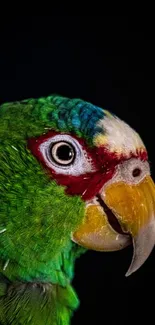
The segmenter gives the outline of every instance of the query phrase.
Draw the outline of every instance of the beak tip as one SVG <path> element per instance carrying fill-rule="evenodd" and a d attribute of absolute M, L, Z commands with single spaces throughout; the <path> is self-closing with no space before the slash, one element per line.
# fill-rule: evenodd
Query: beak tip
<path fill-rule="evenodd" d="M 155 223 L 154 218 L 153 218 L 146 227 L 143 228 L 137 237 L 133 238 L 133 256 L 132 261 L 130 265 L 128 270 L 125 275 L 127 277 L 138 270 L 145 262 L 151 253 L 154 247 L 155 243 Z"/>
<path fill-rule="evenodd" d="M 125 275 L 125 277 L 129 277 L 133 272 L 133 271 L 128 270 Z"/>
<path fill-rule="evenodd" d="M 132 261 L 125 275 L 125 277 L 128 277 L 134 273 L 140 268 L 142 264 L 138 265 L 139 264 L 135 264 L 135 252 L 134 252 Z"/>

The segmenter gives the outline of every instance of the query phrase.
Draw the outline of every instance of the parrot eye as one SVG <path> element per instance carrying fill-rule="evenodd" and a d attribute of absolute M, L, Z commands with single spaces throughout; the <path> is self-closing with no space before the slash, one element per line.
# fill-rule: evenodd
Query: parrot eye
<path fill-rule="evenodd" d="M 75 156 L 75 150 L 73 146 L 69 143 L 61 141 L 60 142 L 54 143 L 51 146 L 51 151 L 50 149 L 51 154 L 51 158 L 55 161 L 54 162 L 60 165 L 64 165 L 67 166 L 74 162 Z"/>
<path fill-rule="evenodd" d="M 76 176 L 90 172 L 94 171 L 94 166 L 91 158 L 88 154 L 86 150 L 75 138 L 70 135 L 64 134 L 59 134 L 54 136 L 47 139 L 39 145 L 39 150 L 47 166 L 59 174 L 69 175 Z"/>

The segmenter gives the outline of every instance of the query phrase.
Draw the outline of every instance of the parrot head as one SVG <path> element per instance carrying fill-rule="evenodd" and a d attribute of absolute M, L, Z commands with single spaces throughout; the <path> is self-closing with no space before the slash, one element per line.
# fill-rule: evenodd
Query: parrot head
<path fill-rule="evenodd" d="M 3 261 L 3 273 L 11 273 L 13 278 L 30 279 L 41 278 L 50 279 L 51 273 L 54 263 L 57 270 L 60 263 L 60 252 L 66 252 L 65 258 L 67 261 L 67 253 L 72 245 L 102 252 L 118 251 L 132 244 L 134 249 L 132 261 L 126 276 L 132 274 L 145 262 L 154 247 L 155 239 L 155 190 L 153 181 L 150 174 L 150 167 L 146 148 L 138 133 L 122 120 L 110 112 L 80 99 L 70 99 L 54 95 L 43 98 L 22 100 L 24 101 L 2 104 L 0 110 L 0 187 L 1 191 L 0 214 L 0 254 Z"/>

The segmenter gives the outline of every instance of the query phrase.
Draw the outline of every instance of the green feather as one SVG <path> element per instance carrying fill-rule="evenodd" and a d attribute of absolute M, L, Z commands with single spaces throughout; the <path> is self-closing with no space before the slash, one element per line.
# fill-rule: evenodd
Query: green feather
<path fill-rule="evenodd" d="M 8 287 L 7 294 L 0 298 L 0 320 L 2 324 L 23 325 L 29 324 L 38 325 L 52 325 L 56 324 L 57 325 L 68 324 L 71 315 L 74 309 L 78 307 L 79 302 L 76 295 L 70 285 L 68 285 L 64 288 L 61 288 L 60 286 L 47 283 L 20 283 L 16 282 Z"/>
<path fill-rule="evenodd" d="M 43 168 L 33 156 L 27 147 L 27 138 L 45 134 L 49 129 L 60 130 L 57 121 L 58 113 L 56 101 L 61 103 L 62 97 L 51 97 L 26 100 L 19 102 L 1 104 L 0 111 L 0 226 L 0 272 L 1 276 L 0 285 L 0 325 L 22 325 L 27 324 L 36 325 L 68 325 L 73 312 L 79 305 L 79 300 L 71 285 L 74 274 L 74 261 L 86 250 L 79 247 L 71 241 L 71 234 L 82 221 L 84 214 L 84 204 L 80 196 L 66 196 L 63 186 L 58 186 L 56 182 L 51 180 Z M 68 103 L 68 109 L 72 108 L 79 100 Z M 51 111 L 56 120 L 50 120 L 48 116 Z M 82 137 L 83 133 L 77 130 L 77 134 Z M 68 127 L 64 125 L 64 130 Z"/>

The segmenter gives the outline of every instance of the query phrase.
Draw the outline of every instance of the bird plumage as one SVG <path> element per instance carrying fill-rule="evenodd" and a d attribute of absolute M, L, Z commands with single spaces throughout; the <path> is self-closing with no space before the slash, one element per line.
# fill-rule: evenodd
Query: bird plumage
<path fill-rule="evenodd" d="M 74 234 L 85 218 L 86 201 L 91 203 L 106 183 L 114 177 L 116 166 L 130 159 L 141 159 L 144 163 L 147 159 L 146 149 L 139 135 L 126 124 L 111 113 L 101 108 L 80 99 L 71 99 L 55 95 L 37 99 L 30 99 L 2 104 L 0 108 L 0 240 L 0 320 L 1 324 L 64 325 L 69 324 L 72 313 L 79 305 L 79 300 L 71 285 L 74 274 L 74 264 L 76 259 L 89 248 L 81 242 L 77 243 Z M 62 164 L 64 152 L 60 150 L 59 164 L 54 155 L 60 143 L 67 146 L 70 142 L 70 149 L 68 159 L 64 158 L 64 164 Z M 49 157 L 53 149 L 53 160 Z M 72 154 L 75 162 L 73 165 Z M 94 212 L 100 218 L 98 212 Z M 71 152 L 71 147 L 75 148 Z"/>

